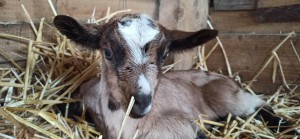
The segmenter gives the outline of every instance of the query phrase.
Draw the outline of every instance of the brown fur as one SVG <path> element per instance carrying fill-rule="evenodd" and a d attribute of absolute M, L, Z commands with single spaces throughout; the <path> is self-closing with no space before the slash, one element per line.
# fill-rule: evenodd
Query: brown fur
<path fill-rule="evenodd" d="M 97 26 L 86 26 L 85 29 L 71 17 L 63 16 L 57 16 L 54 20 L 55 26 L 65 35 L 76 42 L 93 49 L 99 49 L 103 55 L 101 69 L 101 79 L 95 78 L 82 85 L 80 89 L 80 95 L 83 101 L 96 124 L 97 128 L 103 134 L 105 138 L 115 139 L 120 131 L 121 124 L 123 119 L 131 97 L 134 96 L 136 100 L 121 137 L 124 139 L 132 138 L 137 129 L 139 130 L 138 139 L 154 139 L 158 138 L 169 139 L 186 139 L 196 138 L 197 134 L 199 130 L 193 121 L 197 119 L 200 114 L 207 115 L 207 119 L 216 120 L 224 116 L 229 113 L 239 116 L 243 116 L 253 113 L 257 107 L 265 105 L 265 102 L 256 96 L 251 95 L 242 89 L 233 81 L 227 77 L 211 72 L 196 70 L 170 72 L 166 74 L 161 74 L 161 68 L 164 60 L 168 53 L 174 53 L 188 50 L 204 43 L 214 38 L 217 34 L 217 30 L 202 30 L 194 32 L 187 32 L 175 30 L 168 30 L 162 26 L 153 22 L 145 16 L 135 14 L 131 14 L 117 18 L 106 24 Z M 133 31 L 139 31 L 133 38 L 136 40 L 126 40 L 126 36 L 117 29 L 129 27 L 132 22 L 137 23 L 132 26 Z M 146 62 L 138 63 L 134 63 L 133 51 L 138 50 L 142 53 L 141 59 L 146 58 Z M 145 44 L 139 43 L 143 38 L 134 38 L 144 36 L 146 39 L 151 31 L 158 32 L 150 41 Z M 137 26 L 133 26 L 138 24 L 138 28 L 133 28 Z M 147 35 L 144 33 L 150 30 Z M 136 45 L 133 49 L 131 45 Z"/>
<path fill-rule="evenodd" d="M 197 131 L 199 131 L 193 121 L 197 119 L 200 114 L 208 115 L 207 119 L 214 120 L 224 116 L 230 112 L 239 116 L 244 116 L 239 113 L 239 106 L 244 105 L 243 103 L 252 104 L 243 101 L 239 101 L 236 94 L 240 91 L 246 94 L 239 86 L 230 79 L 224 76 L 210 72 L 195 70 L 189 71 L 178 71 L 172 72 L 162 75 L 153 99 L 153 107 L 150 113 L 139 119 L 129 118 L 124 129 L 123 134 L 123 139 L 132 138 L 136 130 L 139 129 L 138 138 L 145 139 L 153 139 L 157 138 L 172 139 L 195 138 Z M 102 113 L 102 116 L 95 117 L 96 125 L 107 125 L 99 128 L 101 133 L 105 135 L 108 138 L 116 138 L 126 111 L 121 109 L 114 111 L 109 110 L 106 106 L 108 102 L 108 98 L 105 85 L 106 81 L 105 76 L 102 76 L 101 80 L 97 79 L 91 80 L 83 85 L 81 89 L 83 100 L 93 116 L 98 114 L 96 113 Z M 265 104 L 261 99 L 260 103 L 255 104 L 251 107 L 255 108 Z M 244 98 L 250 100 L 252 98 Z"/>

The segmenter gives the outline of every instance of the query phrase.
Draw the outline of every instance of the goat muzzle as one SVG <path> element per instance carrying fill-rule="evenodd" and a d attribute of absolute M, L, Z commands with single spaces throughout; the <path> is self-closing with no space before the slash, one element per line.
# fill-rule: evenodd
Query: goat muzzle
<path fill-rule="evenodd" d="M 152 107 L 152 96 L 150 95 L 134 95 L 135 101 L 135 102 L 131 111 L 130 116 L 130 117 L 135 118 L 140 118 L 144 116 L 148 113 L 149 113 Z"/>

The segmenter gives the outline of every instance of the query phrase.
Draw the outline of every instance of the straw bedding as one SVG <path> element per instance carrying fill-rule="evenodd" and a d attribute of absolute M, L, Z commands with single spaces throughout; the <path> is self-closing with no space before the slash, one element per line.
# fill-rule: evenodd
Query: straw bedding
<path fill-rule="evenodd" d="M 23 42 L 27 44 L 27 60 L 26 67 L 22 67 L 12 60 L 5 52 L 0 49 L 0 54 L 10 61 L 14 68 L 0 70 L 0 102 L 1 106 L 0 111 L 0 138 L 72 138 L 76 139 L 87 138 L 101 138 L 101 133 L 97 132 L 94 127 L 85 120 L 83 108 L 83 113 L 74 119 L 67 118 L 69 114 L 68 109 L 69 103 L 80 101 L 70 97 L 80 84 L 88 79 L 92 76 L 98 76 L 101 58 L 99 52 L 90 52 L 77 47 L 58 32 L 55 28 L 48 24 L 42 19 L 37 29 L 31 22 L 36 37 L 34 40 L 18 36 L 0 33 L 1 39 L 9 39 Z M 199 120 L 194 121 L 206 134 L 212 138 L 297 138 L 293 136 L 283 135 L 289 131 L 284 131 L 280 133 L 273 133 L 266 127 L 263 121 L 254 120 L 255 113 L 246 119 L 234 118 L 229 114 L 226 121 L 220 122 L 207 121 L 202 119 L 205 115 L 199 115 Z M 300 129 L 300 106 L 299 102 L 300 98 L 300 92 L 295 91 L 299 85 L 289 85 L 285 80 L 282 68 L 280 68 L 282 75 L 284 84 L 278 88 L 274 95 L 262 95 L 273 107 L 277 114 L 296 123 L 290 129 Z M 292 32 L 277 46 L 273 49 L 272 54 L 265 64 L 249 84 L 240 83 L 252 93 L 251 85 L 269 63 L 273 60 L 278 62 L 279 67 L 281 67 L 279 59 L 275 52 L 295 33 Z M 42 41 L 43 31 L 45 25 L 53 30 L 53 37 L 56 38 L 53 42 L 46 42 Z M 210 56 L 214 49 L 205 56 L 199 49 L 197 68 L 206 70 L 205 60 Z M 227 68 L 229 72 L 229 76 L 233 77 L 228 60 L 227 61 L 226 52 L 219 38 L 217 38 L 217 43 L 214 47 L 221 47 L 225 57 Z M 60 113 L 56 108 L 56 104 L 65 104 L 65 113 Z M 96 22 L 105 22 L 117 13 L 111 13 Z M 213 130 L 209 131 L 204 128 L 204 124 L 210 124 L 214 126 Z M 171 69 L 176 63 L 164 67 L 165 72 Z M 30 17 L 24 6 L 23 8 L 30 22 Z M 90 22 L 95 22 L 95 19 L 91 19 Z"/>

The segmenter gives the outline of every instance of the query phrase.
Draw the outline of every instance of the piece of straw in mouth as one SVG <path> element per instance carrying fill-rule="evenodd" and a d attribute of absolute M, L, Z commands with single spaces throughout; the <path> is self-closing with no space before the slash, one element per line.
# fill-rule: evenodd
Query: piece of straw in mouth
<path fill-rule="evenodd" d="M 126 125 L 125 124 L 128 117 L 130 113 L 135 102 L 135 100 L 133 96 L 132 96 L 130 100 L 130 102 L 126 111 L 125 116 L 122 122 L 120 130 L 118 134 L 117 139 L 120 139 L 124 128 Z"/>

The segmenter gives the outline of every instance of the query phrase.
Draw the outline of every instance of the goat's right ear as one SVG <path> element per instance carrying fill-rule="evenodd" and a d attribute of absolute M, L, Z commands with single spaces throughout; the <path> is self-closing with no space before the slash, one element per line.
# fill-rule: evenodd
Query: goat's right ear
<path fill-rule="evenodd" d="M 169 49 L 169 50 L 171 53 L 178 52 L 182 52 L 198 46 L 210 40 L 215 38 L 218 34 L 218 31 L 216 30 L 207 29 L 203 29 L 195 32 L 188 32 L 177 30 L 172 30 L 170 31 L 171 39 L 171 43 Z"/>
<path fill-rule="evenodd" d="M 64 35 L 68 38 L 72 40 L 77 43 L 81 44 L 89 48 L 95 49 L 100 48 L 99 43 L 100 39 L 100 35 L 99 30 L 96 29 L 91 27 L 85 27 L 79 24 L 76 20 L 71 17 L 63 15 L 59 15 L 54 18 L 54 24 L 56 28 L 60 31 L 60 33 Z"/>

